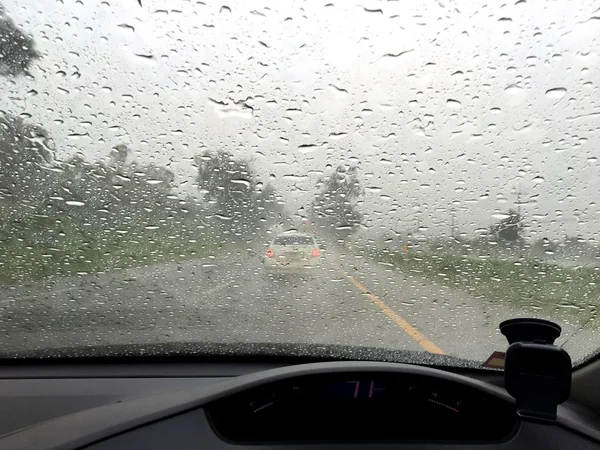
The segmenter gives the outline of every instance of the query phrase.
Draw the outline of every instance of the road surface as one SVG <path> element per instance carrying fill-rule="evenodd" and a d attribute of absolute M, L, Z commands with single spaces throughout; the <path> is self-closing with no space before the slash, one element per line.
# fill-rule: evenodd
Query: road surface
<path fill-rule="evenodd" d="M 73 346 L 201 341 L 232 343 L 252 342 L 337 344 L 425 351 L 484 361 L 494 350 L 504 350 L 507 345 L 497 326 L 504 319 L 532 315 L 530 311 L 521 311 L 511 306 L 488 302 L 456 289 L 452 289 L 339 249 L 330 248 L 324 255 L 323 266 L 313 277 L 305 279 L 297 277 L 270 279 L 263 270 L 261 260 L 263 249 L 233 251 L 200 260 L 164 264 L 109 273 L 60 279 L 51 284 L 48 280 L 25 286 L 0 287 L 0 334 L 4 351 L 14 351 Z M 546 317 L 558 321 L 564 329 L 559 344 L 569 337 L 565 347 L 576 361 L 600 347 L 600 334 L 592 329 L 578 330 L 578 326 L 555 317 Z"/>

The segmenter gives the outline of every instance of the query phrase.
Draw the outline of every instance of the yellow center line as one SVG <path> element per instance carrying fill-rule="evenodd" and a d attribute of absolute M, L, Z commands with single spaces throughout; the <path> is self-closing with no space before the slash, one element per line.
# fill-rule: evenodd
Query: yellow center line
<path fill-rule="evenodd" d="M 398 314 L 378 297 L 352 276 L 347 273 L 342 271 L 343 275 L 347 277 L 353 284 L 356 287 L 368 296 L 370 300 L 384 312 L 393 322 L 399 326 L 425 350 L 431 353 L 442 354 L 446 354 L 439 347 L 426 337 L 412 325 Z"/>

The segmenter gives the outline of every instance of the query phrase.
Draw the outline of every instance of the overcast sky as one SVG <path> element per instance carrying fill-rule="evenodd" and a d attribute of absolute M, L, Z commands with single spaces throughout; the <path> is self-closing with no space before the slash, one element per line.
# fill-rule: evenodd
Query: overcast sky
<path fill-rule="evenodd" d="M 569 233 L 600 240 L 600 162 L 600 92 L 600 9 L 592 2 L 512 0 L 508 2 L 348 2 L 176 1 L 134 0 L 87 1 L 63 0 L 1 0 L 16 23 L 33 36 L 44 57 L 32 67 L 33 79 L 21 78 L 1 91 L 2 109 L 15 114 L 27 114 L 51 133 L 60 159 L 80 151 L 90 160 L 105 157 L 112 146 L 124 142 L 136 151 L 136 159 L 169 165 L 184 190 L 193 184 L 192 156 L 205 150 L 224 149 L 253 161 L 262 182 L 272 181 L 293 210 L 309 203 L 319 174 L 341 163 L 358 164 L 365 194 L 361 208 L 368 216 L 369 229 L 407 229 L 419 224 L 424 234 L 448 233 L 452 210 L 460 230 L 472 234 L 496 221 L 515 202 L 519 188 L 530 232 L 549 237 Z"/>

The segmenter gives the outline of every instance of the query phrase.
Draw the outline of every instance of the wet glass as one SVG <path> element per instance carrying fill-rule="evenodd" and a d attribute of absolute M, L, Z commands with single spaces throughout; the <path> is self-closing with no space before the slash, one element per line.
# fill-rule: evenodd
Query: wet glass
<path fill-rule="evenodd" d="M 287 354 L 335 353 L 357 358 L 421 362 L 477 365 L 507 345 L 497 326 L 504 319 L 527 316 L 551 319 L 564 329 L 557 343 L 565 346 L 577 365 L 600 347 L 597 307 L 600 290 L 599 129 L 600 11 L 594 2 L 520 0 L 508 2 L 321 2 L 234 1 L 228 2 L 0 0 L 0 326 L 4 356 L 54 356 L 185 352 L 243 354 L 254 351 Z M 306 260 L 277 277 L 271 273 L 269 244 L 314 244 L 320 247 Z"/>

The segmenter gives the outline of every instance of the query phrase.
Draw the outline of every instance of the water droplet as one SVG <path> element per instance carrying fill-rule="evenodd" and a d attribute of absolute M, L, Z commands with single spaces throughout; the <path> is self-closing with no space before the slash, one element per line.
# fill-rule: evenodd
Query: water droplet
<path fill-rule="evenodd" d="M 545 94 L 548 98 L 553 99 L 559 99 L 563 97 L 567 93 L 567 89 L 560 87 L 556 88 L 554 88 L 547 90 Z"/>
<path fill-rule="evenodd" d="M 514 131 L 518 133 L 524 133 L 528 132 L 532 130 L 532 123 L 529 123 L 519 128 L 515 128 Z"/>
<path fill-rule="evenodd" d="M 303 144 L 298 146 L 298 151 L 302 153 L 309 153 L 317 150 L 323 145 L 321 144 Z"/>
<path fill-rule="evenodd" d="M 368 13 L 374 13 L 383 14 L 383 10 L 378 8 L 371 8 L 363 7 L 363 10 Z"/>
<path fill-rule="evenodd" d="M 160 184 L 164 182 L 163 180 L 159 180 L 152 179 L 145 181 L 148 183 L 146 184 L 155 185 Z"/>
<path fill-rule="evenodd" d="M 134 55 L 145 60 L 153 60 L 154 58 L 155 57 L 151 54 L 134 53 Z"/>
<path fill-rule="evenodd" d="M 71 140 L 79 140 L 90 135 L 87 133 L 71 133 L 66 136 Z"/>
<path fill-rule="evenodd" d="M 251 184 L 249 180 L 243 179 L 232 179 L 231 182 L 233 184 L 237 184 L 242 185 L 249 188 Z"/>
<path fill-rule="evenodd" d="M 401 51 L 397 53 L 387 53 L 383 55 L 380 59 L 387 58 L 397 58 L 405 55 L 415 50 L 413 49 L 408 49 L 410 50 Z"/>
<path fill-rule="evenodd" d="M 349 93 L 348 92 L 346 89 L 342 88 L 339 87 L 333 84 L 328 85 L 333 89 L 336 93 L 344 95 Z"/>
<path fill-rule="evenodd" d="M 453 109 L 458 109 L 463 105 L 458 100 L 452 99 L 447 99 L 446 103 L 448 107 L 452 108 Z"/>
<path fill-rule="evenodd" d="M 132 25 L 124 23 L 123 24 L 119 24 L 118 27 L 126 31 L 131 33 L 135 32 L 135 28 Z"/>
<path fill-rule="evenodd" d="M 543 177 L 538 175 L 539 176 L 534 177 L 532 181 L 537 184 L 538 183 L 542 183 L 546 180 Z"/>
<path fill-rule="evenodd" d="M 67 205 L 74 206 L 84 206 L 85 204 L 84 202 L 78 201 L 67 201 L 65 202 Z"/>
<path fill-rule="evenodd" d="M 347 135 L 349 133 L 343 132 L 331 132 L 329 136 L 333 139 L 339 139 Z"/>
<path fill-rule="evenodd" d="M 242 101 L 238 102 L 226 102 L 215 100 L 209 97 L 209 102 L 215 109 L 219 117 L 226 118 L 233 117 L 237 117 L 247 119 L 251 119 L 254 113 L 254 109 L 245 102 Z"/>
<path fill-rule="evenodd" d="M 505 92 L 510 95 L 516 95 L 522 92 L 523 90 L 524 89 L 515 84 L 511 84 L 505 88 Z"/>

